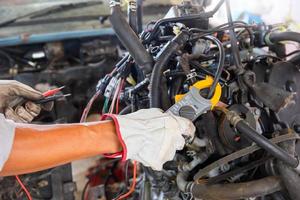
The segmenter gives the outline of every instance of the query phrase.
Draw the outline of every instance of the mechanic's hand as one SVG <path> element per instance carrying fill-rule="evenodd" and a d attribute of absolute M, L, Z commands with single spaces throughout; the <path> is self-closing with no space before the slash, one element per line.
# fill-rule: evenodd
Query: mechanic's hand
<path fill-rule="evenodd" d="M 42 93 L 26 85 L 16 81 L 12 80 L 0 80 L 0 112 L 4 113 L 6 117 L 7 118 L 20 123 L 30 122 L 39 114 L 41 110 L 41 106 L 32 102 L 32 101 L 37 100 L 41 100 L 39 99 L 43 98 Z M 18 106 L 14 109 L 10 107 L 9 108 L 9 103 L 20 97 L 22 97 L 26 99 L 27 100 L 32 100 L 25 103 L 24 106 Z M 47 110 L 52 109 L 48 106 L 45 106 Z"/>
<path fill-rule="evenodd" d="M 168 113 L 164 113 L 159 109 L 153 108 L 151 109 L 145 109 L 126 115 L 116 115 L 112 116 L 115 122 L 117 129 L 119 124 L 119 135 L 123 148 L 123 158 L 135 160 L 142 163 L 144 166 L 148 166 L 155 170 L 161 170 L 164 163 L 174 158 L 176 150 L 182 150 L 186 142 L 183 136 L 194 137 L 195 128 L 192 122 L 184 118 L 178 117 Z"/>

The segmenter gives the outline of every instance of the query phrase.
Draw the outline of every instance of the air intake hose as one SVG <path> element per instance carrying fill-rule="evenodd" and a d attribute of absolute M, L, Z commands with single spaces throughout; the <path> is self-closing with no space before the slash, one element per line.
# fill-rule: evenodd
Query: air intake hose
<path fill-rule="evenodd" d="M 163 72 L 168 66 L 167 65 L 168 62 L 173 54 L 178 50 L 184 45 L 185 45 L 189 37 L 188 33 L 184 31 L 180 33 L 165 45 L 165 47 L 159 52 L 157 60 L 153 68 L 153 70 L 150 82 L 150 107 L 159 108 L 161 107 L 161 93 L 162 87 L 161 83 Z"/>
<path fill-rule="evenodd" d="M 283 41 L 292 41 L 300 43 L 300 33 L 294 32 L 290 32 L 291 31 L 287 32 L 271 32 L 267 34 L 266 33 L 265 40 L 266 44 L 269 45 L 274 45 L 274 43 L 277 43 Z"/>
<path fill-rule="evenodd" d="M 152 57 L 147 51 L 136 34 L 129 25 L 124 16 L 121 9 L 119 1 L 111 1 L 111 15 L 109 18 L 110 21 L 112 26 L 115 31 L 117 36 L 121 42 L 125 47 L 138 65 L 140 66 L 144 73 L 144 74 L 148 74 L 152 71 L 152 67 L 153 59 Z"/>

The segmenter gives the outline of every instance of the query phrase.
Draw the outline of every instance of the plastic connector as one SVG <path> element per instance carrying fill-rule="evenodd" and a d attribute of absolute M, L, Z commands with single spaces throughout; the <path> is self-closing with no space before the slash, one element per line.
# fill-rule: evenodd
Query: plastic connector
<path fill-rule="evenodd" d="M 112 77 L 109 82 L 105 90 L 104 95 L 106 98 L 110 98 L 116 89 L 118 81 L 119 80 L 115 77 Z"/>
<path fill-rule="evenodd" d="M 111 78 L 111 76 L 109 75 L 105 75 L 105 77 L 99 80 L 97 85 L 96 88 L 96 92 L 99 92 L 101 96 L 102 95 L 103 95 L 106 89 L 107 85 L 108 85 Z"/>

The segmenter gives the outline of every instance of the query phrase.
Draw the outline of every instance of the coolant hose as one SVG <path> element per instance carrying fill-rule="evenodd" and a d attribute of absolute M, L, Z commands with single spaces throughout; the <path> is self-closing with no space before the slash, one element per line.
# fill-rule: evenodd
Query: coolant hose
<path fill-rule="evenodd" d="M 279 191 L 283 189 L 283 185 L 279 177 L 271 176 L 257 180 L 241 183 L 219 184 L 212 185 L 194 184 L 192 188 L 191 192 L 195 198 L 203 199 L 208 200 L 228 200 L 247 199 L 247 198 L 263 196 Z"/>
<path fill-rule="evenodd" d="M 169 61 L 171 56 L 180 48 L 184 45 L 189 38 L 189 36 L 187 32 L 183 31 L 180 33 L 169 42 L 165 45 L 165 47 L 161 50 L 159 54 L 156 62 L 153 68 L 153 69 L 150 81 L 150 107 L 159 108 L 161 107 L 161 101 L 160 103 L 161 97 L 161 87 L 162 89 L 161 83 L 163 72 L 168 66 L 167 67 L 167 62 Z"/>
<path fill-rule="evenodd" d="M 152 71 L 152 67 L 153 59 L 152 57 L 147 51 L 136 34 L 129 25 L 124 16 L 121 9 L 120 5 L 116 2 L 111 8 L 111 14 L 109 18 L 110 21 L 113 28 L 116 33 L 117 36 L 122 43 L 134 59 L 136 63 L 140 66 L 144 73 L 144 74 L 148 74 Z"/>
<path fill-rule="evenodd" d="M 277 43 L 283 41 L 292 41 L 300 43 L 300 33 L 296 32 L 292 32 L 288 31 L 289 32 L 273 32 L 266 34 L 265 39 L 266 44 L 269 45 L 274 45 L 272 44 Z"/>
<path fill-rule="evenodd" d="M 244 120 L 241 120 L 237 122 L 235 126 L 238 131 L 246 137 L 252 141 L 253 141 L 259 146 L 276 158 L 282 161 L 290 166 L 294 168 L 298 168 L 299 163 L 298 159 L 297 159 L 286 152 L 281 148 L 275 144 L 271 143 L 268 139 L 258 133 L 247 124 Z"/>
<path fill-rule="evenodd" d="M 300 184 L 300 177 L 298 173 L 284 163 L 279 161 L 277 166 L 283 182 L 288 192 L 291 199 L 295 200 L 299 200 L 300 198 L 300 192 L 299 188 Z M 288 142 L 282 143 L 281 145 L 290 155 L 294 155 L 295 153 L 295 141 L 290 141 Z"/>

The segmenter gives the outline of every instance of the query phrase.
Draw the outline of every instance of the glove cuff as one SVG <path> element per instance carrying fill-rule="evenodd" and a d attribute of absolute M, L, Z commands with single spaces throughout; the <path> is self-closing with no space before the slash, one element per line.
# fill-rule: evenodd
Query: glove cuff
<path fill-rule="evenodd" d="M 120 160 L 125 161 L 127 160 L 127 148 L 125 143 L 123 139 L 120 131 L 120 127 L 116 115 L 112 114 L 103 114 L 101 118 L 101 120 L 112 119 L 115 125 L 117 136 L 122 146 L 123 151 L 111 154 L 105 154 L 103 155 L 109 158 L 115 158 L 119 156 L 120 156 L 123 158 Z"/>

